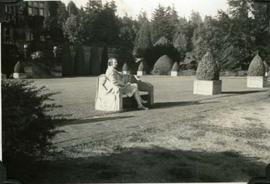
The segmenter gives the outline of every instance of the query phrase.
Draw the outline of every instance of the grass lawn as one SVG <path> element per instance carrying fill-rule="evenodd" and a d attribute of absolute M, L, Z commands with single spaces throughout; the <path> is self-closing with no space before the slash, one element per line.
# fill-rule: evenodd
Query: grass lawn
<path fill-rule="evenodd" d="M 94 106 L 97 77 L 87 77 L 52 79 L 42 79 L 36 80 L 36 85 L 44 85 L 52 91 L 62 92 L 54 96 L 56 103 L 62 105 L 62 108 L 57 109 L 54 113 L 66 114 L 69 120 L 57 124 L 58 134 L 53 140 L 57 153 L 46 161 L 39 163 L 38 168 L 41 172 L 30 179 L 35 183 L 51 183 L 124 182 L 187 182 L 194 181 L 198 182 L 223 181 L 246 181 L 253 176 L 263 176 L 266 164 L 270 162 L 270 102 L 269 91 L 265 89 L 258 90 L 246 88 L 246 79 L 239 77 L 229 77 L 223 78 L 223 93 L 215 96 L 192 95 L 193 77 L 145 76 L 141 79 L 153 83 L 155 92 L 155 104 L 150 110 L 146 111 L 131 110 L 120 113 L 107 113 L 94 111 Z"/>

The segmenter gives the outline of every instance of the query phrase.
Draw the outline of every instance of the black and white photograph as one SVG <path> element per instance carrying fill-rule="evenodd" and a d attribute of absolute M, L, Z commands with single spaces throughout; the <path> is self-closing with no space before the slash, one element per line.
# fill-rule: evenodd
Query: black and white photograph
<path fill-rule="evenodd" d="M 0 0 L 0 55 L 1 67 L 0 176 L 0 184 L 66 184 L 109 183 L 209 183 L 270 184 L 270 0 L 25 0 Z"/>

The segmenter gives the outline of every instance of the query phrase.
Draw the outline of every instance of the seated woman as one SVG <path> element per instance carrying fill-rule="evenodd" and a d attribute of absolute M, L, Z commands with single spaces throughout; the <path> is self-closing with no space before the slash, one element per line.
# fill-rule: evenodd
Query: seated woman
<path fill-rule="evenodd" d="M 142 99 L 139 94 L 138 87 L 138 85 L 134 83 L 125 83 L 124 81 L 123 74 L 120 72 L 116 70 L 118 63 L 116 59 L 117 58 L 110 58 L 108 61 L 108 67 L 105 74 L 107 78 L 111 83 L 111 84 L 120 88 L 123 94 L 127 95 L 130 97 L 134 95 L 135 98 L 138 105 L 138 109 L 145 110 L 149 109 L 143 105 L 144 101 Z M 113 89 L 114 88 L 110 89 L 113 90 Z"/>

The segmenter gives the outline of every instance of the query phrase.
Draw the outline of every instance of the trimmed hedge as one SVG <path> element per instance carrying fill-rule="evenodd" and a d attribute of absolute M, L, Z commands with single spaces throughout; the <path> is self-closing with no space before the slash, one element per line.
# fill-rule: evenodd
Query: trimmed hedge
<path fill-rule="evenodd" d="M 219 69 L 216 62 L 215 62 L 213 57 L 211 53 L 209 52 L 207 52 L 203 57 L 201 61 L 199 62 L 198 67 L 196 72 L 196 76 L 198 80 L 219 80 Z"/>
<path fill-rule="evenodd" d="M 152 73 L 158 75 L 166 75 L 171 71 L 173 63 L 172 59 L 166 55 L 164 55 L 160 57 L 156 62 L 153 68 L 153 69 Z"/>
<path fill-rule="evenodd" d="M 15 64 L 14 69 L 14 73 L 25 73 L 24 70 L 24 64 L 20 61 L 19 61 Z"/>
<path fill-rule="evenodd" d="M 256 55 L 251 62 L 248 69 L 248 76 L 264 76 L 265 74 L 265 67 L 263 62 L 261 58 L 257 53 Z"/>

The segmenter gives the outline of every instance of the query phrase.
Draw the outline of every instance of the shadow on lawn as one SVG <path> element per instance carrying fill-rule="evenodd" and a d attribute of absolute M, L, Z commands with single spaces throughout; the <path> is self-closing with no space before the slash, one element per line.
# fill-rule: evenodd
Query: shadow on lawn
<path fill-rule="evenodd" d="M 60 121 L 56 122 L 56 126 L 60 126 L 75 125 L 84 124 L 95 123 L 105 121 L 110 121 L 120 119 L 125 119 L 135 117 L 133 116 L 115 116 L 111 117 L 104 117 L 88 119 L 84 119 L 80 120 L 72 119 L 58 120 Z"/>
<path fill-rule="evenodd" d="M 162 108 L 166 108 L 180 106 L 196 105 L 198 105 L 208 103 L 219 103 L 217 102 L 208 102 L 192 101 L 182 101 L 178 102 L 161 102 L 155 103 L 152 107 L 153 109 Z"/>
<path fill-rule="evenodd" d="M 170 150 L 158 147 L 154 147 L 150 149 L 136 147 L 129 149 L 122 148 L 119 152 L 109 155 L 83 158 L 65 159 L 53 161 L 48 161 L 37 164 L 35 172 L 32 174 L 32 178 L 24 182 L 31 183 L 49 184 L 60 183 L 68 183 L 119 182 L 205 182 L 218 182 L 247 181 L 254 176 L 263 176 L 266 164 L 257 161 L 253 158 L 249 158 L 235 152 L 219 152 L 215 153 L 199 151 Z"/>
<path fill-rule="evenodd" d="M 268 90 L 249 90 L 247 91 L 225 91 L 221 93 L 224 94 L 230 94 L 234 95 L 232 94 L 239 95 L 244 94 L 242 95 L 246 94 L 257 93 L 261 92 L 265 92 Z"/>

